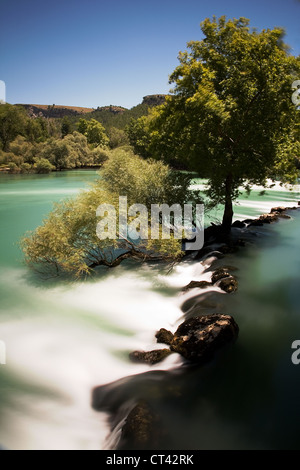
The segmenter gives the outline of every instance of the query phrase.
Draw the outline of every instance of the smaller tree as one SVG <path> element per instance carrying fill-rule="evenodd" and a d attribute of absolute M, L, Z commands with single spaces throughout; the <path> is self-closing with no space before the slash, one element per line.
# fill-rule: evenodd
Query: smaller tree
<path fill-rule="evenodd" d="M 80 118 L 77 124 L 77 126 L 78 132 L 79 132 L 84 135 L 86 134 L 88 125 L 88 121 L 82 118 Z"/>
<path fill-rule="evenodd" d="M 95 119 L 91 119 L 88 123 L 87 127 L 86 136 L 89 144 L 93 144 L 96 146 L 104 147 L 108 145 L 109 141 L 109 139 L 105 133 L 105 129 L 100 122 L 96 121 Z"/>
<path fill-rule="evenodd" d="M 66 116 L 62 119 L 61 130 L 62 138 L 63 138 L 72 132 L 72 127 L 70 119 Z"/>
<path fill-rule="evenodd" d="M 108 131 L 109 143 L 109 147 L 112 149 L 130 144 L 127 136 L 124 130 L 116 128 L 117 127 L 110 127 Z"/>
<path fill-rule="evenodd" d="M 105 133 L 105 129 L 100 122 L 94 119 L 88 121 L 81 118 L 78 123 L 77 127 L 79 132 L 86 136 L 88 143 L 97 146 L 106 147 L 109 143 L 109 139 Z"/>
<path fill-rule="evenodd" d="M 143 116 L 136 119 L 131 119 L 130 124 L 125 127 L 125 131 L 128 137 L 130 145 L 132 146 L 135 153 L 143 158 L 148 158 L 152 156 L 149 150 L 150 138 L 150 133 L 148 129 L 150 120 L 150 116 Z"/>

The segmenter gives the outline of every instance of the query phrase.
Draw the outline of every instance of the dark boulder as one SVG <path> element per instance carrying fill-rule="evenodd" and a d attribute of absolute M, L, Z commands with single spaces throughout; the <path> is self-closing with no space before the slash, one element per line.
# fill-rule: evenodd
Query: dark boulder
<path fill-rule="evenodd" d="M 236 220 L 232 225 L 233 228 L 245 228 L 246 225 L 245 222 L 238 220 Z"/>
<path fill-rule="evenodd" d="M 185 321 L 179 326 L 174 335 L 171 345 L 172 350 L 180 354 L 188 360 L 195 362 L 202 363 L 211 359 L 216 351 L 237 338 L 239 329 L 232 316 L 220 314 L 215 314 L 189 318 L 191 319 Z"/>
<path fill-rule="evenodd" d="M 238 282 L 236 278 L 234 276 L 230 275 L 229 277 L 223 278 L 217 283 L 218 287 L 219 287 L 224 291 L 228 293 L 232 293 L 238 290 Z"/>
<path fill-rule="evenodd" d="M 229 269 L 228 267 L 221 267 L 214 272 L 211 279 L 212 283 L 216 285 L 226 292 L 231 293 L 236 291 L 238 287 L 238 282 L 236 278 L 232 275 L 230 274 Z"/>
<path fill-rule="evenodd" d="M 173 339 L 173 333 L 168 330 L 164 329 L 166 328 L 161 328 L 155 335 L 156 338 L 158 343 L 162 343 L 165 344 L 170 345 Z"/>
<path fill-rule="evenodd" d="M 211 281 L 213 284 L 219 281 L 221 279 L 230 276 L 230 274 L 227 268 L 222 267 L 213 272 L 211 279 Z"/>
<path fill-rule="evenodd" d="M 163 360 L 168 356 L 172 353 L 171 352 L 170 349 L 164 348 L 166 349 L 161 349 L 149 351 L 145 352 L 146 351 L 135 351 L 130 353 L 129 356 L 130 360 L 134 362 L 141 363 L 145 363 L 153 365 Z"/>

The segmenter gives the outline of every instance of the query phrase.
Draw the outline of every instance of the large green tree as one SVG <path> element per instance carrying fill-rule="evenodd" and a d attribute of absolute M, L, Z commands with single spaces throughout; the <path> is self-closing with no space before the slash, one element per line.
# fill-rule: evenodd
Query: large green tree
<path fill-rule="evenodd" d="M 283 180 L 295 178 L 294 162 L 297 150 L 294 128 L 300 116 L 291 99 L 293 81 L 300 78 L 300 59 L 289 54 L 287 46 L 283 42 L 284 31 L 279 28 L 259 32 L 249 27 L 249 20 L 244 18 L 229 20 L 224 17 L 216 19 L 202 21 L 201 26 L 204 37 L 202 41 L 192 41 L 188 43 L 188 50 L 179 54 L 179 64 L 170 77 L 170 83 L 174 84 L 172 95 L 167 98 L 165 104 L 155 110 L 150 125 L 151 142 L 150 149 L 152 154 L 169 161 L 175 158 L 208 179 L 208 194 L 215 203 L 224 205 L 223 228 L 227 233 L 230 229 L 233 215 L 233 201 L 239 196 L 239 187 L 254 184 L 265 185 L 267 178 L 279 177 Z"/>

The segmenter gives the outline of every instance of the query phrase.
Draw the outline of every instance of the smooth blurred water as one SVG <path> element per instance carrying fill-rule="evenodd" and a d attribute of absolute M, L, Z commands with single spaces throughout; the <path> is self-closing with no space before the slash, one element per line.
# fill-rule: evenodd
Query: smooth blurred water
<path fill-rule="evenodd" d="M 84 170 L 44 175 L 0 175 L 0 206 L 1 228 L 0 259 L 0 339 L 7 343 L 7 365 L 0 365 L 0 442 L 4 447 L 16 449 L 102 449 L 106 447 L 109 430 L 107 412 L 97 413 L 90 408 L 91 391 L 94 386 L 112 383 L 107 389 L 111 406 L 124 398 L 124 404 L 143 397 L 158 411 L 166 428 L 166 440 L 161 443 L 174 449 L 193 448 L 298 448 L 297 430 L 300 365 L 295 367 L 290 361 L 292 340 L 300 339 L 299 310 L 299 248 L 300 218 L 294 211 L 293 220 L 281 221 L 270 229 L 266 227 L 256 238 L 257 246 L 241 250 L 238 256 L 230 255 L 221 262 L 238 266 L 239 292 L 226 296 L 217 288 L 182 295 L 179 290 L 191 280 L 210 279 L 201 263 L 183 262 L 170 273 L 159 265 L 141 266 L 129 261 L 112 270 L 101 269 L 97 277 L 84 282 L 38 281 L 23 264 L 18 242 L 25 232 L 38 226 L 51 209 L 53 203 L 75 194 L 97 178 L 97 172 Z M 182 362 L 178 355 L 171 355 L 161 364 L 154 366 L 131 364 L 127 354 L 134 349 L 157 349 L 154 336 L 156 330 L 162 327 L 174 330 L 184 317 L 188 303 L 201 312 L 221 311 L 233 314 L 240 327 L 240 335 L 237 343 L 209 366 L 179 374 L 175 370 Z M 276 188 L 261 197 L 259 188 L 248 198 L 241 198 L 241 205 L 236 207 L 236 218 L 256 216 L 276 205 L 294 205 L 298 195 Z M 211 216 L 220 217 L 218 210 Z"/>

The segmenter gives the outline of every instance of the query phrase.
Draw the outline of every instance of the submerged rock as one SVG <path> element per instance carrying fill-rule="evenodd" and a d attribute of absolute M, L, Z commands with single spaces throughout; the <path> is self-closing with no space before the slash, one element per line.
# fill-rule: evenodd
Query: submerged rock
<path fill-rule="evenodd" d="M 169 355 L 173 352 L 169 349 L 165 348 L 166 349 L 162 349 L 147 351 L 148 352 L 142 351 L 134 351 L 129 354 L 129 358 L 134 362 L 143 363 L 147 363 L 152 365 L 157 363 L 163 360 Z"/>
<path fill-rule="evenodd" d="M 171 349 L 191 361 L 200 363 L 205 362 L 211 359 L 216 351 L 228 343 L 236 339 L 238 335 L 239 328 L 232 316 L 221 314 L 215 314 L 191 318 L 182 323 L 175 332 L 171 345 Z"/>
<path fill-rule="evenodd" d="M 188 290 L 192 288 L 205 288 L 212 285 L 213 284 L 207 281 L 196 281 L 192 280 L 189 284 L 182 288 L 184 289 L 181 290 L 185 291 Z"/>

